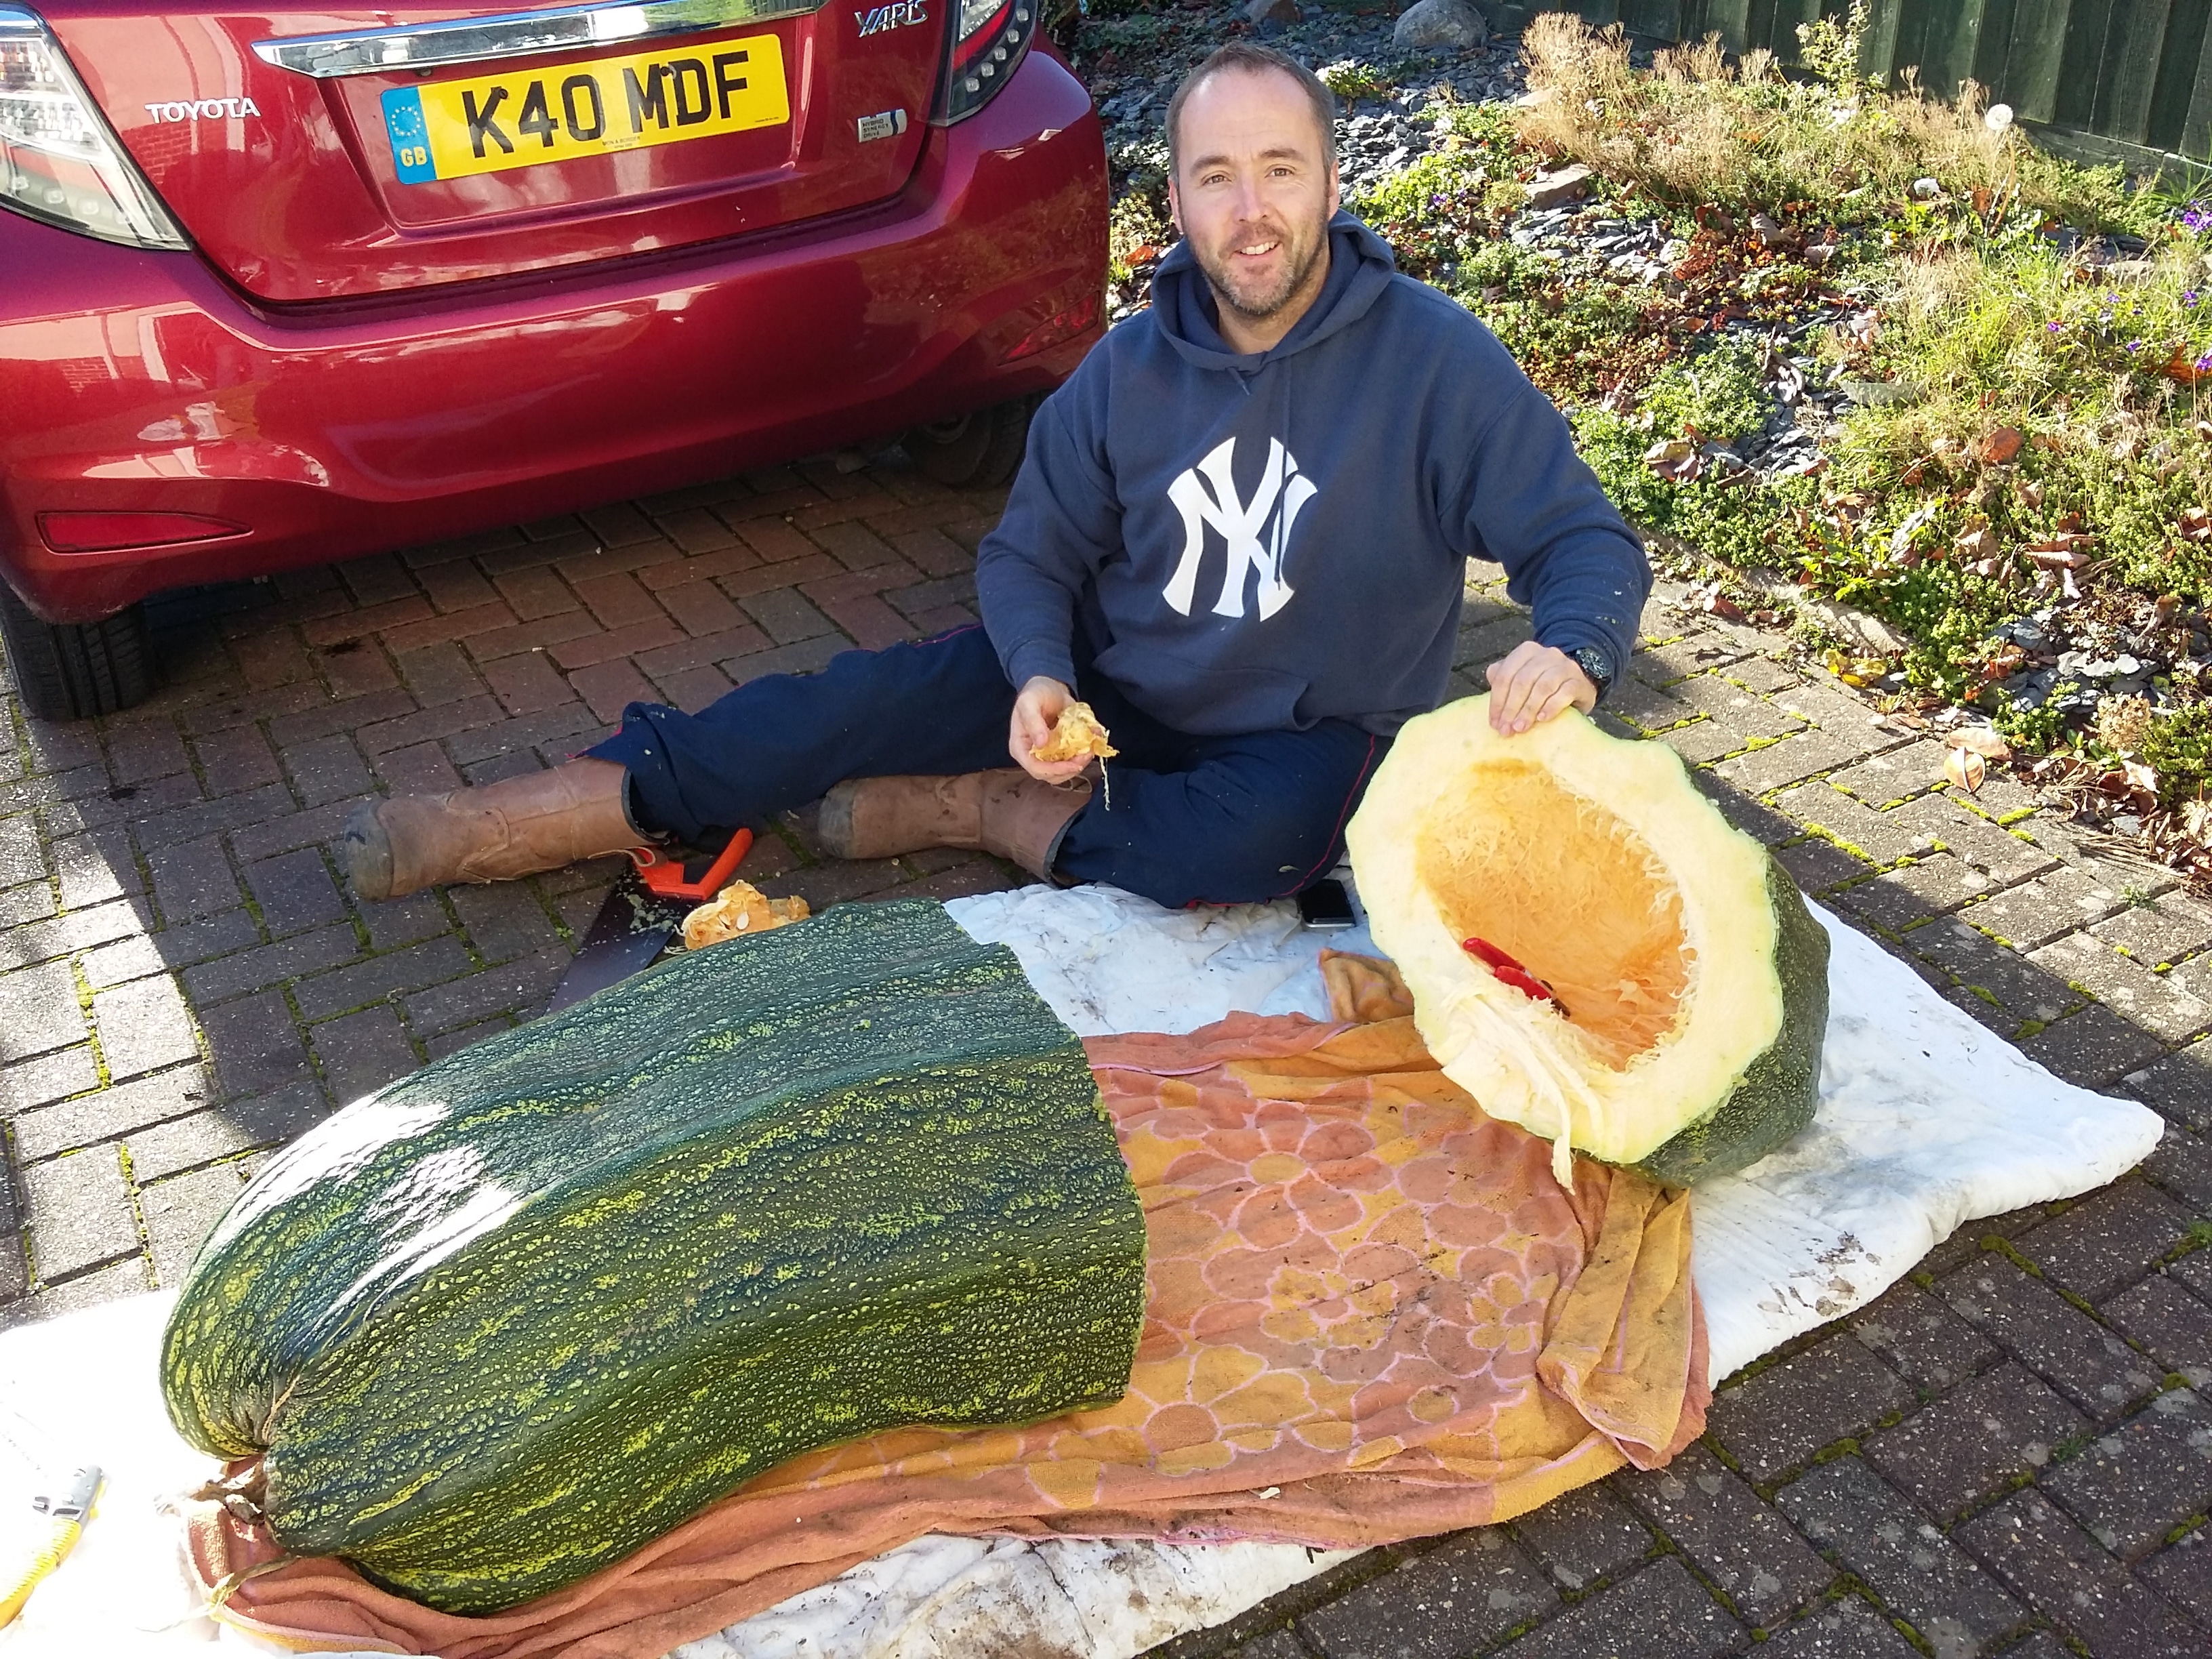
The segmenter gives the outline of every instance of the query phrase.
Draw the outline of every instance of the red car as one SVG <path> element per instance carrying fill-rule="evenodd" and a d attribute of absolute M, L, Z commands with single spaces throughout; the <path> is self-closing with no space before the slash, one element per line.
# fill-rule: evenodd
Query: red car
<path fill-rule="evenodd" d="M 1102 331 L 1108 198 L 1102 133 L 1087 93 L 1042 37 L 1042 0 L 641 0 L 481 14 L 452 7 L 166 9 L 125 0 L 46 0 L 38 10 L 0 3 L 0 608 L 16 685 L 33 714 L 65 719 L 123 708 L 152 689 L 143 597 L 511 523 L 899 433 L 921 466 L 952 483 L 1011 474 L 1035 398 L 1062 380 Z"/>

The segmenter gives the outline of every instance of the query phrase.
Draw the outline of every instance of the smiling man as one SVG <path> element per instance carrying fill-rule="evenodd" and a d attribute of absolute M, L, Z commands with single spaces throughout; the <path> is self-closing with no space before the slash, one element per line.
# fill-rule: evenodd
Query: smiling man
<path fill-rule="evenodd" d="M 1170 103 L 1170 201 L 1182 240 L 1159 266 L 1150 309 L 1117 326 L 1038 411 L 1003 520 L 978 551 L 981 625 L 919 644 L 837 656 L 820 675 L 750 681 L 698 714 L 633 703 L 618 734 L 563 768 L 480 788 L 365 806 L 347 824 L 347 851 L 357 890 L 376 899 L 440 882 L 514 877 L 666 836 L 691 842 L 824 795 L 821 838 L 837 856 L 885 858 L 936 846 L 981 847 L 1048 879 L 1105 881 L 1171 905 L 1285 896 L 1325 875 L 1342 853 L 1342 830 L 1395 732 L 1445 695 L 1469 556 L 1499 562 L 1535 635 L 1490 670 L 1492 723 L 1508 734 L 1597 701 L 1625 661 L 1650 578 L 1641 547 L 1573 450 L 1565 422 L 1481 324 L 1440 293 L 1397 273 L 1387 246 L 1340 208 L 1330 93 L 1309 70 L 1268 48 L 1234 42 L 1194 70 Z M 1097 762 L 1035 758 L 1069 702 L 1088 700 L 1120 750 L 1098 788 Z"/>

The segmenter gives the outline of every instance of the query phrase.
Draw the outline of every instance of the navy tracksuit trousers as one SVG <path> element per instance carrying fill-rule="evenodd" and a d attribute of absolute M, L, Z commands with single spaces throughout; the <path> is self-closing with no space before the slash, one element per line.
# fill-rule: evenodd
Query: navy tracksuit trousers
<path fill-rule="evenodd" d="M 766 677 L 736 688 L 696 715 L 646 702 L 629 705 L 619 732 L 587 752 L 628 768 L 640 826 L 692 842 L 811 801 L 848 777 L 965 773 L 1012 766 L 1007 738 L 1015 692 L 980 625 L 917 643 L 838 654 L 818 675 Z M 1342 854 L 1344 827 L 1389 742 L 1344 720 L 1326 720 L 1308 730 L 1200 738 L 1171 730 L 1132 706 L 1103 675 L 1079 669 L 1077 694 L 1091 703 L 1121 753 L 1106 764 L 1110 790 L 1097 790 L 1066 831 L 1054 872 L 1072 880 L 1105 882 L 1176 908 L 1196 902 L 1243 902 L 1294 894 L 1327 874 Z"/>

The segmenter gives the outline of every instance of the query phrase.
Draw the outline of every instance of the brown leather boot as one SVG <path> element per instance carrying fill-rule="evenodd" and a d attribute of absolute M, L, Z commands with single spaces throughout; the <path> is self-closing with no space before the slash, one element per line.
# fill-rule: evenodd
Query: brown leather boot
<path fill-rule="evenodd" d="M 1016 768 L 948 776 L 910 775 L 848 780 L 829 791 L 820 812 L 819 834 L 824 850 L 839 859 L 890 858 L 933 847 L 977 848 L 1008 860 L 1040 878 L 1052 879 L 1051 862 L 1067 825 L 1089 801 L 1094 786 L 1085 778 L 1065 787 L 1043 783 Z"/>
<path fill-rule="evenodd" d="M 396 897 L 435 884 L 508 879 L 641 845 L 648 840 L 629 821 L 624 803 L 627 771 L 617 763 L 587 758 L 489 785 L 427 797 L 397 797 L 357 806 L 344 825 L 343 845 L 356 893 L 365 901 Z"/>

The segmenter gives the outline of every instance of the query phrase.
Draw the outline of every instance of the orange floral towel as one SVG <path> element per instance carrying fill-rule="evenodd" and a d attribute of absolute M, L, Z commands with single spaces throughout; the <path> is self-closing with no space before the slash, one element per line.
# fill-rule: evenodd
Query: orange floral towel
<path fill-rule="evenodd" d="M 774 1470 L 668 1536 L 568 1590 L 495 1618 L 457 1619 L 380 1592 L 336 1560 L 289 1562 L 236 1584 L 219 1616 L 269 1638 L 468 1659 L 652 1659 L 924 1532 L 1278 1540 L 1335 1547 L 1382 1543 L 1510 1518 L 1622 1466 L 1662 1464 L 1701 1430 L 1707 1399 L 1703 1326 L 1691 1284 L 1688 1201 L 1632 1174 L 1578 1160 L 1571 1193 L 1553 1182 L 1547 1144 L 1485 1116 L 1423 1049 L 1394 974 L 1358 957 L 1326 961 L 1339 1023 L 1239 1015 L 1188 1036 L 1105 1036 L 1087 1045 L 1148 1217 L 1148 1309 L 1130 1393 L 1116 1406 L 1000 1431 L 908 1429 L 821 1451 Z M 275 1559 L 274 1545 L 211 1505 L 192 1517 L 190 1555 L 208 1585 Z"/>

